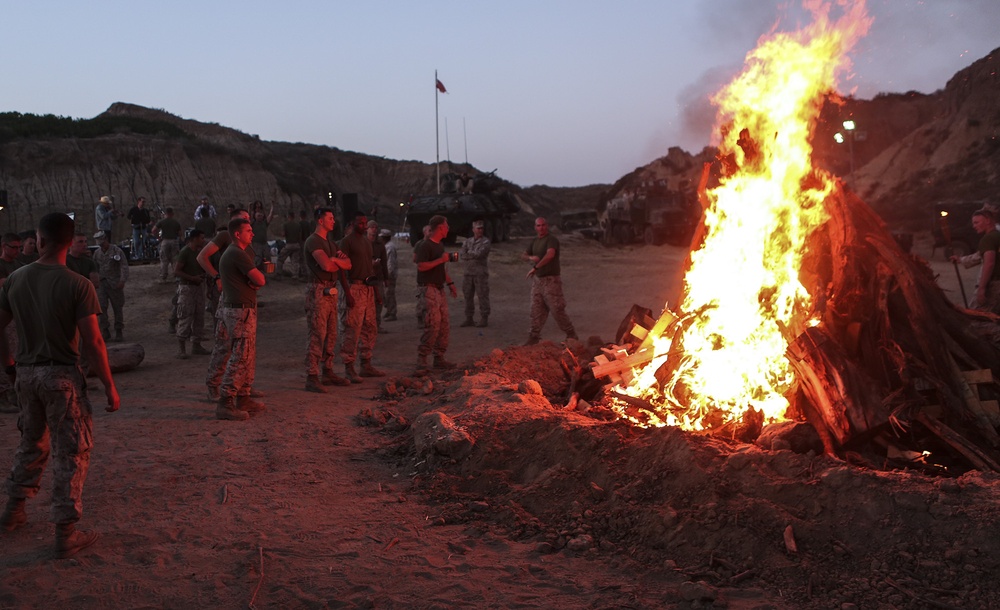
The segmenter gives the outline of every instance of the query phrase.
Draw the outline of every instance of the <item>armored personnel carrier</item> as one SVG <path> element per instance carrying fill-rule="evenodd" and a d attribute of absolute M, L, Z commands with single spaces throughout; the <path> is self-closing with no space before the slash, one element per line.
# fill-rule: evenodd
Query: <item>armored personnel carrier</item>
<path fill-rule="evenodd" d="M 481 173 L 472 178 L 470 184 L 464 175 L 452 173 L 442 175 L 442 194 L 412 196 L 407 206 L 406 219 L 411 245 L 423 238 L 423 228 L 435 214 L 447 217 L 450 229 L 445 243 L 454 244 L 457 237 L 471 235 L 473 222 L 479 220 L 484 222 L 485 235 L 495 242 L 509 240 L 512 217 L 520 210 L 520 206 L 503 181 L 495 176 L 495 172 Z"/>

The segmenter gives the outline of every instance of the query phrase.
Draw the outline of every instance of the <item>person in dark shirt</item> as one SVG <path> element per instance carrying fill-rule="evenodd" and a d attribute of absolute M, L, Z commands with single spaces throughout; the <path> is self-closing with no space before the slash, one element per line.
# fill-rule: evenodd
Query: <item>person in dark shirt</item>
<path fill-rule="evenodd" d="M 445 217 L 438 215 L 429 219 L 429 237 L 420 241 L 415 248 L 414 259 L 417 265 L 417 282 L 426 306 L 425 322 L 418 349 L 417 372 L 425 374 L 428 370 L 428 356 L 434 355 L 433 368 L 438 369 L 448 369 L 457 366 L 444 358 L 449 343 L 450 327 L 448 307 L 443 287 L 447 286 L 453 298 L 457 298 L 457 290 L 447 271 L 446 265 L 453 258 L 446 253 L 442 242 L 448 234 L 449 226 Z"/>
<path fill-rule="evenodd" d="M 132 254 L 131 258 L 134 260 L 145 260 L 149 255 L 146 251 L 146 247 L 151 219 L 150 213 L 145 207 L 146 201 L 144 197 L 138 197 L 136 204 L 128 211 L 126 215 L 132 227 Z"/>

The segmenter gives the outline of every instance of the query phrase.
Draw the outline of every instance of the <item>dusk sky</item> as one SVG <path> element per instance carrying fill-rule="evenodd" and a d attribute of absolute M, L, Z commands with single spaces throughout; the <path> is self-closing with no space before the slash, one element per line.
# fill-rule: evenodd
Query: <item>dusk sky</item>
<path fill-rule="evenodd" d="M 745 56 L 777 21 L 779 30 L 792 30 L 806 21 L 799 4 L 758 0 L 586 0 L 424 1 L 208 1 L 32 2 L 0 0 L 4 24 L 1 110 L 91 119 L 119 101 L 159 108 L 188 119 L 217 123 L 270 140 L 321 144 L 393 159 L 435 161 L 434 70 L 449 91 L 439 97 L 441 160 L 467 161 L 521 185 L 573 186 L 610 182 L 678 146 L 695 153 L 712 140 L 707 98 L 739 71 Z M 839 89 L 867 99 L 881 92 L 936 91 L 957 72 L 1000 46 L 1000 0 L 868 0 L 868 10 L 875 23 L 851 54 L 855 73 Z"/>

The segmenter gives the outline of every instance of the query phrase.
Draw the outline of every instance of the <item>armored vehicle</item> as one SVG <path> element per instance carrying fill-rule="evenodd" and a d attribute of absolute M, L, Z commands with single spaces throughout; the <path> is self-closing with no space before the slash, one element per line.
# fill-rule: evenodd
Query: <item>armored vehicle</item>
<path fill-rule="evenodd" d="M 479 174 L 472 179 L 471 184 L 465 183 L 465 189 L 459 189 L 458 183 L 462 176 L 453 173 L 442 175 L 442 193 L 434 195 L 418 195 L 410 197 L 406 213 L 406 222 L 409 229 L 410 243 L 414 244 L 423 238 L 422 229 L 435 214 L 447 217 L 450 229 L 445 243 L 454 244 L 457 237 L 471 235 L 473 222 L 479 220 L 484 222 L 485 235 L 495 242 L 506 241 L 510 238 L 511 220 L 521 207 L 501 179 L 497 178 L 494 171 L 487 174 Z"/>
<path fill-rule="evenodd" d="M 641 189 L 637 192 L 629 191 L 621 194 L 608 202 L 604 218 L 604 241 L 608 244 L 626 244 L 641 240 L 650 245 L 658 245 L 665 242 L 680 246 L 690 240 L 700 217 L 700 208 L 693 193 L 668 190 L 658 185 L 654 187 Z"/>

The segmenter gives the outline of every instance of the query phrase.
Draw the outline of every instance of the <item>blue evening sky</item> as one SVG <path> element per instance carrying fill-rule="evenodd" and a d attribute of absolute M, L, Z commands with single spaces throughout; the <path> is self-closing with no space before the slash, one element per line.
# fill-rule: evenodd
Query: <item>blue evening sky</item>
<path fill-rule="evenodd" d="M 757 0 L 507 0 L 221 1 L 97 1 L 92 2 L 0 0 L 3 28 L 0 110 L 91 118 L 119 100 L 165 110 L 185 118 L 222 124 L 270 140 L 323 144 L 393 159 L 435 161 L 434 69 L 449 92 L 440 96 L 440 158 L 468 162 L 522 185 L 574 186 L 615 180 L 678 145 L 694 153 L 710 142 L 711 114 L 706 98 L 738 71 L 748 50 L 781 18 L 779 29 L 792 29 L 804 19 L 798 3 Z M 958 71 L 1000 46 L 1000 0 L 868 0 L 874 25 L 852 54 L 855 74 L 840 87 L 867 99 L 880 92 L 935 91 Z"/>

